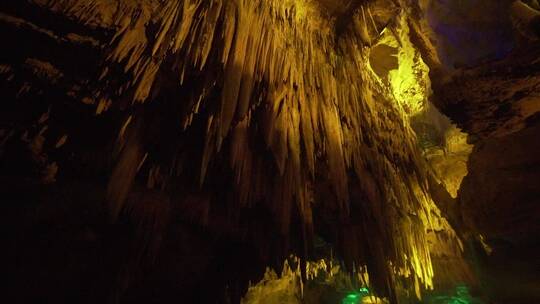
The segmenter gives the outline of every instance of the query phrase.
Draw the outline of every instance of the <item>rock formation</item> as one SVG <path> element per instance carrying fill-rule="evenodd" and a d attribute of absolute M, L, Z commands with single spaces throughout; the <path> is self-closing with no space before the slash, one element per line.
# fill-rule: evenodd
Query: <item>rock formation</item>
<path fill-rule="evenodd" d="M 305 302 L 325 302 L 312 294 L 320 285 L 310 285 L 314 278 L 309 269 L 318 258 L 340 262 L 342 277 L 354 277 L 380 299 L 395 303 L 419 302 L 439 290 L 449 290 L 464 282 L 484 300 L 534 301 L 539 298 L 537 272 L 526 267 L 539 267 L 539 177 L 538 114 L 540 107 L 539 9 L 536 1 L 430 1 L 392 0 L 354 1 L 301 0 L 32 0 L 0 3 L 0 31 L 6 43 L 0 62 L 3 109 L 0 115 L 0 191 L 7 207 L 5 223 L 10 227 L 8 272 L 13 274 L 13 298 L 23 302 L 157 302 L 238 303 L 253 282 L 279 279 L 265 268 L 279 269 L 293 253 L 297 271 L 285 267 L 283 277 L 295 280 L 277 286 L 306 286 Z M 523 271 L 521 282 L 503 290 L 501 277 L 516 278 Z M 508 262 L 508 271 L 493 266 Z"/>

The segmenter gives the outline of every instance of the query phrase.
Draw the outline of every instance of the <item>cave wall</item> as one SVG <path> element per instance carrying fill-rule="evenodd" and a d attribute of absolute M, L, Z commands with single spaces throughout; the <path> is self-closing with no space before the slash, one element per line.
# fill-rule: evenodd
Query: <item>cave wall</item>
<path fill-rule="evenodd" d="M 468 140 L 474 147 L 467 163 L 467 173 L 461 185 L 453 211 L 460 226 L 463 225 L 475 245 L 469 245 L 473 254 L 472 259 L 486 292 L 491 295 L 492 300 L 507 303 L 532 303 L 538 301 L 538 239 L 538 218 L 539 212 L 537 200 L 539 187 L 538 156 L 540 152 L 538 145 L 538 115 L 540 103 L 538 96 L 538 36 L 534 34 L 534 20 L 540 16 L 536 1 L 471 1 L 461 7 L 477 6 L 482 8 L 467 10 L 444 10 L 460 2 L 441 2 L 433 1 L 435 10 L 429 13 L 436 38 L 444 43 L 438 45 L 454 44 L 449 49 L 438 52 L 453 71 L 445 76 L 432 78 L 434 91 L 433 100 L 436 106 L 464 131 L 469 134 Z M 469 40 L 470 35 L 485 31 L 504 33 L 500 35 L 483 34 L 479 37 Z M 482 52 L 486 57 L 476 57 Z M 459 35 L 460 29 L 467 31 Z M 456 64 L 460 59 L 464 65 Z"/>
<path fill-rule="evenodd" d="M 463 182 L 459 195 L 459 203 L 464 221 L 471 230 L 481 235 L 484 241 L 489 247 L 485 253 L 480 253 L 479 262 L 486 287 L 493 296 L 509 303 L 536 302 L 540 299 L 539 280 L 540 258 L 539 233 L 540 213 L 539 204 L 540 190 L 539 179 L 540 181 L 539 158 L 540 148 L 538 139 L 539 123 L 507 136 L 498 138 L 490 138 L 477 143 L 469 161 L 469 173 Z"/>

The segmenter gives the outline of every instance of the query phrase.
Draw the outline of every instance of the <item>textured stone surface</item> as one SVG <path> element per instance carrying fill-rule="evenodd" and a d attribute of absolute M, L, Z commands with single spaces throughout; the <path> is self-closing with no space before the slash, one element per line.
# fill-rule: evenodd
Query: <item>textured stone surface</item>
<path fill-rule="evenodd" d="M 490 254 L 486 256 L 480 264 L 484 275 L 483 279 L 494 296 L 508 303 L 536 302 L 540 300 L 540 279 L 539 275 L 540 265 L 540 143 L 539 137 L 540 126 L 539 123 L 507 136 L 491 138 L 478 143 L 470 157 L 469 164 L 469 173 L 463 181 L 459 196 L 459 202 L 464 222 L 470 230 L 483 236 L 486 242 L 491 248 Z"/>
<path fill-rule="evenodd" d="M 538 156 L 540 152 L 540 143 L 538 136 L 540 128 L 538 124 L 520 131 L 510 136 L 488 139 L 476 145 L 469 161 L 469 175 L 464 179 L 460 194 L 460 201 L 464 216 L 469 226 L 473 227 L 488 238 L 496 238 L 510 242 L 537 241 L 540 234 L 540 161 Z"/>
<path fill-rule="evenodd" d="M 482 238 L 488 246 L 485 254 L 481 246 L 468 246 L 472 252 L 477 252 L 472 259 L 486 293 L 491 294 L 494 302 L 513 303 L 534 303 L 539 301 L 539 285 L 540 262 L 538 222 L 540 213 L 538 207 L 539 176 L 538 165 L 540 154 L 538 131 L 538 120 L 540 107 L 539 88 L 539 46 L 537 40 L 526 27 L 507 24 L 505 32 L 513 31 L 516 46 L 511 52 L 497 53 L 497 46 L 508 42 L 496 40 L 488 35 L 480 39 L 478 51 L 495 54 L 487 57 L 487 61 L 474 61 L 468 54 L 466 43 L 459 39 L 453 40 L 459 48 L 450 48 L 446 55 L 451 59 L 464 58 L 469 66 L 456 69 L 453 73 L 439 74 L 433 79 L 434 101 L 438 108 L 469 135 L 469 141 L 476 144 L 467 163 L 468 174 L 463 181 L 457 197 L 458 208 L 445 209 L 456 217 L 452 222 L 458 230 L 463 231 L 473 239 Z M 470 20 L 473 13 L 459 17 Z M 521 18 L 512 13 L 513 22 Z M 489 21 L 495 15 L 484 17 Z M 478 5 L 483 1 L 475 1 Z M 447 30 L 452 31 L 452 25 Z"/>

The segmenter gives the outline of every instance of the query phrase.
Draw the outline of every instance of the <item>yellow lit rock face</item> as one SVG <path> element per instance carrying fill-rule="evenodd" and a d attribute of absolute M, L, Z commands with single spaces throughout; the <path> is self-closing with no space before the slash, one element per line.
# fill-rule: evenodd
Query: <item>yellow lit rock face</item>
<path fill-rule="evenodd" d="M 472 151 L 473 146 L 467 143 L 467 134 L 462 132 L 453 125 L 450 129 L 445 132 L 445 143 L 444 150 L 433 151 L 427 155 L 429 161 L 437 176 L 442 182 L 452 197 L 456 199 L 462 180 L 467 174 L 467 161 L 469 156 Z"/>
<path fill-rule="evenodd" d="M 445 117 L 429 104 L 428 98 L 431 93 L 431 86 L 428 67 L 423 61 L 419 52 L 410 41 L 409 34 L 409 29 L 406 18 L 401 17 L 398 22 L 399 26 L 393 30 L 385 29 L 376 44 L 370 48 L 369 65 L 375 76 L 391 93 L 403 114 L 406 120 L 410 120 L 414 124 L 417 120 L 428 117 L 426 127 L 431 130 L 414 129 L 419 140 L 423 140 L 425 135 L 421 132 L 436 132 L 431 140 L 436 141 L 425 147 L 421 144 L 423 148 L 424 156 L 436 177 L 443 185 L 452 197 L 456 197 L 462 180 L 467 173 L 467 159 L 472 150 L 472 145 L 467 144 L 467 134 L 461 132 Z M 432 284 L 442 287 L 449 281 L 461 281 L 474 282 L 474 276 L 468 266 L 461 258 L 462 244 L 452 228 L 442 215 L 431 198 L 426 196 L 424 205 L 431 210 L 429 218 L 422 219 L 424 223 L 429 223 L 430 231 L 425 235 L 430 248 L 430 256 L 418 259 L 418 256 L 405 256 L 406 259 L 418 265 L 428 261 L 435 266 L 439 273 L 434 273 L 435 267 L 428 275 L 417 273 L 417 277 L 434 277 Z M 405 277 L 416 277 L 409 269 L 397 267 L 396 272 Z M 415 281 L 415 292 L 419 298 L 422 292 L 419 284 Z M 408 225 L 405 221 L 402 227 L 403 232 L 409 230 Z M 421 194 L 416 195 L 420 198 Z"/>
<path fill-rule="evenodd" d="M 420 54 L 411 42 L 409 36 L 409 28 L 406 19 L 403 15 L 399 20 L 399 26 L 394 30 L 385 29 L 378 41 L 372 48 L 370 59 L 370 66 L 382 82 L 388 84 L 396 100 L 407 115 L 412 116 L 419 114 L 425 109 L 430 90 L 429 68 L 422 59 Z"/>
<path fill-rule="evenodd" d="M 378 80 L 389 88 L 400 107 L 407 117 L 414 120 L 428 109 L 428 98 L 431 92 L 431 85 L 429 75 L 429 68 L 422 59 L 421 55 L 411 42 L 409 36 L 409 27 L 404 16 L 399 19 L 399 26 L 393 30 L 385 29 L 377 42 L 370 50 L 369 64 Z M 466 164 L 468 157 L 472 150 L 472 145 L 467 144 L 467 134 L 461 132 L 454 126 L 448 126 L 447 130 L 442 130 L 443 134 L 440 134 L 443 140 L 439 145 L 433 146 L 424 150 L 424 154 L 439 180 L 441 181 L 452 197 L 456 198 L 462 179 L 468 173 Z"/>
<path fill-rule="evenodd" d="M 302 303 L 303 284 L 301 277 L 301 273 L 298 259 L 294 258 L 297 262 L 295 267 L 292 268 L 286 260 L 280 275 L 276 274 L 274 270 L 267 268 L 266 272 L 262 280 L 249 288 L 246 294 L 241 301 L 242 304 L 257 304 L 261 303 L 272 304 L 298 304 Z"/>
<path fill-rule="evenodd" d="M 393 30 L 385 29 L 376 44 L 370 48 L 370 55 L 369 59 L 370 67 L 378 79 L 389 88 L 398 104 L 407 117 L 414 119 L 425 112 L 428 108 L 428 98 L 431 92 L 431 86 L 428 67 L 423 61 L 419 52 L 410 41 L 409 34 L 409 28 L 405 17 L 400 17 L 397 29 Z M 443 141 L 439 145 L 425 149 L 424 154 L 436 175 L 454 199 L 463 178 L 467 173 L 467 168 L 466 164 L 468 157 L 472 150 L 472 145 L 467 144 L 467 134 L 462 133 L 454 126 L 450 126 L 441 134 Z"/>
<path fill-rule="evenodd" d="M 440 113 L 434 106 L 429 104 L 424 112 L 412 118 L 412 123 L 418 138 L 423 154 L 431 168 L 438 182 L 442 184 L 453 198 L 457 198 L 457 193 L 463 179 L 468 173 L 467 162 L 473 146 L 467 143 L 468 135 L 459 129 L 445 116 Z"/>

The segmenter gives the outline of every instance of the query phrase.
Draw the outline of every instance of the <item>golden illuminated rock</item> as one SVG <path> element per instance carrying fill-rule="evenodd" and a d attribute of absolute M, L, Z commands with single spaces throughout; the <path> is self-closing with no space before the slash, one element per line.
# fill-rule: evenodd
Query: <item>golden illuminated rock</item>
<path fill-rule="evenodd" d="M 432 288 L 433 272 L 428 232 L 440 217 L 427 185 L 427 167 L 418 147 L 416 135 L 410 126 L 410 117 L 423 111 L 430 91 L 429 70 L 411 41 L 407 10 L 395 2 L 390 13 L 360 5 L 342 31 L 335 31 L 337 20 L 322 12 L 318 4 L 308 0 L 227 0 L 121 1 L 114 9 L 102 1 L 53 0 L 43 5 L 89 22 L 107 23 L 117 29 L 106 52 L 107 60 L 94 91 L 96 114 L 102 114 L 113 109 L 129 109 L 133 112 L 119 128 L 116 151 L 120 153 L 107 190 L 112 219 L 121 211 L 135 179 L 144 175 L 148 189 L 173 189 L 175 180 L 189 181 L 187 185 L 199 185 L 182 200 L 190 201 L 190 193 L 208 193 L 200 202 L 207 215 L 210 200 L 234 210 L 260 205 L 270 212 L 283 238 L 288 240 L 294 209 L 298 212 L 306 241 L 312 238 L 314 230 L 313 207 L 333 209 L 340 223 L 339 231 L 344 237 L 340 249 L 348 264 L 367 265 L 370 281 L 380 291 L 394 297 L 393 275 L 408 277 L 419 298 L 422 290 Z M 161 141 L 156 135 L 166 126 L 170 138 Z M 459 242 L 450 227 L 445 225 L 452 242 Z M 152 145 L 165 146 L 166 153 L 151 149 Z M 380 21 L 392 16 L 392 20 L 383 26 Z"/>

